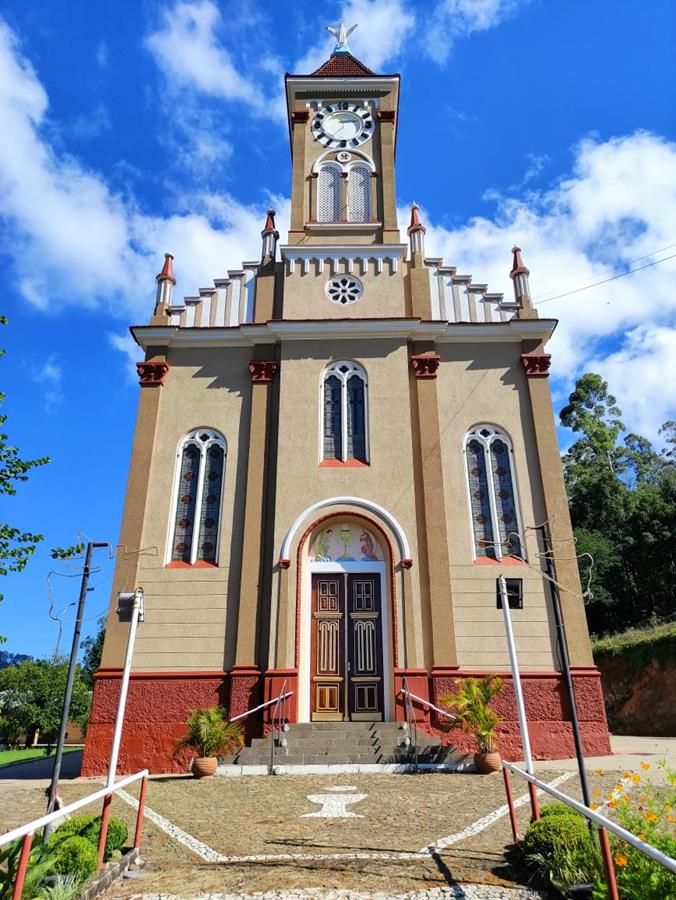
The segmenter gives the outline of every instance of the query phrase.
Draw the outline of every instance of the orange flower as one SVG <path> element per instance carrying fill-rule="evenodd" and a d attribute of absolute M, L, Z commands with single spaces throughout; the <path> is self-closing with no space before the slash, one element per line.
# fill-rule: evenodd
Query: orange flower
<path fill-rule="evenodd" d="M 590 809 L 593 810 L 599 809 L 598 808 L 598 804 L 596 803 L 591 803 L 590 805 Z"/>
<path fill-rule="evenodd" d="M 658 821 L 659 817 L 654 813 L 650 811 L 649 811 L 644 815 L 644 819 L 649 822 L 651 822 Z"/>
<path fill-rule="evenodd" d="M 618 803 L 614 800 L 609 800 L 606 805 L 610 808 L 616 808 L 617 804 Z"/>
<path fill-rule="evenodd" d="M 645 835 L 643 834 L 639 834 L 638 837 L 639 840 L 645 840 Z"/>
<path fill-rule="evenodd" d="M 621 799 L 625 802 L 629 802 L 630 799 L 628 795 L 626 793 L 622 795 Z"/>
<path fill-rule="evenodd" d="M 634 773 L 631 777 L 632 781 L 636 784 L 640 782 L 641 778 L 640 774 Z"/>
<path fill-rule="evenodd" d="M 599 789 L 597 789 L 593 791 L 593 796 L 595 797 L 599 797 L 602 795 L 602 791 Z"/>
<path fill-rule="evenodd" d="M 650 764 L 646 762 L 642 762 L 641 764 L 641 768 L 647 771 L 648 770 L 650 769 Z"/>
<path fill-rule="evenodd" d="M 621 784 L 616 784 L 614 788 L 614 791 L 622 791 L 623 787 Z"/>
<path fill-rule="evenodd" d="M 667 822 L 671 823 L 675 823 L 676 821 L 676 816 L 672 815 L 673 814 L 668 814 L 667 817 Z"/>
<path fill-rule="evenodd" d="M 641 803 L 645 803 L 647 800 L 648 799 L 646 795 L 642 795 L 639 799 L 640 804 Z"/>
<path fill-rule="evenodd" d="M 625 779 L 627 779 L 631 777 L 631 773 L 629 771 L 625 771 L 624 773 L 623 771 L 622 777 Z"/>
<path fill-rule="evenodd" d="M 625 855 L 621 853 L 617 853 L 614 857 L 615 864 L 619 867 L 623 867 L 627 865 L 628 860 Z"/>

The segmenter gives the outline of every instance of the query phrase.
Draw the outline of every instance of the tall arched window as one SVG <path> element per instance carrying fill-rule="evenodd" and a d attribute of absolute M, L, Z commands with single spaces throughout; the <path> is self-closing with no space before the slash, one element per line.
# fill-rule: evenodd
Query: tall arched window
<path fill-rule="evenodd" d="M 368 433 L 367 380 L 365 371 L 353 362 L 342 361 L 331 364 L 323 373 L 321 394 L 322 438 L 321 459 L 346 462 L 353 460 L 368 463 Z"/>
<path fill-rule="evenodd" d="M 197 429 L 189 434 L 182 442 L 178 451 L 175 508 L 171 544 L 171 561 L 192 564 L 201 561 L 216 565 L 226 450 L 225 440 L 219 433 L 209 429 Z"/>
<path fill-rule="evenodd" d="M 355 165 L 348 168 L 347 187 L 347 198 L 348 222 L 368 222 L 371 218 L 371 178 L 370 169 L 365 165 Z"/>
<path fill-rule="evenodd" d="M 465 449 L 468 479 L 470 511 L 472 522 L 476 557 L 499 559 L 506 555 L 523 556 L 521 531 L 512 462 L 513 452 L 508 436 L 492 425 L 479 425 L 470 431 L 466 439 Z"/>
<path fill-rule="evenodd" d="M 340 221 L 341 215 L 341 167 L 336 164 L 329 163 L 321 166 L 318 175 L 318 192 L 317 213 L 319 222 L 335 222 Z"/>

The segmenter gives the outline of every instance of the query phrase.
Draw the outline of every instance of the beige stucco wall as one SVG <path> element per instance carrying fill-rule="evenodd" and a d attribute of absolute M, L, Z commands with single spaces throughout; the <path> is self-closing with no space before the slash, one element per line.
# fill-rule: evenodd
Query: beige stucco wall
<path fill-rule="evenodd" d="M 413 558 L 417 558 L 417 550 L 407 348 L 403 341 L 375 339 L 358 341 L 307 342 L 283 345 L 280 369 L 280 415 L 277 488 L 275 518 L 275 563 L 287 532 L 297 516 L 314 503 L 332 497 L 349 496 L 367 499 L 385 508 L 399 522 L 409 541 Z M 324 468 L 319 466 L 319 392 L 321 375 L 329 362 L 342 359 L 352 360 L 364 367 L 368 377 L 369 429 L 371 465 L 359 468 Z M 286 622 L 287 646 L 275 647 L 274 633 L 271 637 L 271 665 L 282 667 L 294 665 L 296 554 L 300 537 L 313 521 L 338 509 L 331 507 L 306 517 L 297 532 L 290 553 L 291 567 L 287 576 L 290 587 Z M 414 666 L 424 664 L 417 569 L 414 565 L 411 596 L 405 598 L 406 614 L 416 622 L 417 646 L 408 648 L 407 665 Z M 277 620 L 279 597 L 279 574 L 276 570 L 272 592 L 272 622 Z M 401 604 L 403 577 L 400 570 L 396 576 L 397 602 Z M 401 557 L 395 543 L 395 564 Z M 400 646 L 400 660 L 404 657 Z"/>
<path fill-rule="evenodd" d="M 529 565 L 476 565 L 474 561 L 463 443 L 466 433 L 477 424 L 490 423 L 500 427 L 511 438 L 516 482 L 522 526 L 531 526 L 544 520 L 544 509 L 527 384 L 519 358 L 521 345 L 488 343 L 470 345 L 442 344 L 437 348 L 441 359 L 437 382 L 441 431 L 442 456 L 445 465 L 444 482 L 458 659 L 460 666 L 483 668 L 508 667 L 502 612 L 496 608 L 495 584 L 498 574 L 523 579 L 524 607 L 512 615 L 520 663 L 525 668 L 541 670 L 556 668 L 554 662 L 548 590 L 539 571 L 538 549 L 533 532 L 526 532 L 525 543 Z"/>
<path fill-rule="evenodd" d="M 301 265 L 297 263 L 292 274 L 285 275 L 283 310 L 284 319 L 337 319 L 392 318 L 405 316 L 403 264 L 400 260 L 397 271 L 393 273 L 391 263 L 384 260 L 381 273 L 376 274 L 375 262 L 371 260 L 366 271 L 362 276 L 359 263 L 354 265 L 352 274 L 362 282 L 364 289 L 362 296 L 355 302 L 343 305 L 329 300 L 325 292 L 325 285 L 332 277 L 329 265 L 325 263 L 322 274 L 318 274 L 316 263 L 310 262 L 307 273 L 303 275 Z M 346 264 L 342 260 L 336 271 L 336 276 L 346 272 Z"/>
<path fill-rule="evenodd" d="M 241 525 L 244 502 L 242 487 L 246 473 L 246 451 L 241 452 L 248 439 L 249 402 L 251 387 L 248 364 L 251 355 L 249 349 L 234 348 L 226 350 L 172 351 L 168 357 L 171 368 L 162 390 L 157 436 L 149 481 L 148 512 L 144 524 L 142 545 L 149 550 L 142 558 L 138 577 L 145 594 L 145 622 L 139 627 L 133 668 L 138 671 L 219 671 L 232 665 L 236 627 L 236 605 L 240 575 L 238 562 L 241 557 Z M 227 444 L 218 563 L 216 568 L 166 568 L 165 563 L 170 530 L 170 510 L 173 492 L 178 445 L 184 436 L 197 427 L 208 427 L 222 432 Z"/>

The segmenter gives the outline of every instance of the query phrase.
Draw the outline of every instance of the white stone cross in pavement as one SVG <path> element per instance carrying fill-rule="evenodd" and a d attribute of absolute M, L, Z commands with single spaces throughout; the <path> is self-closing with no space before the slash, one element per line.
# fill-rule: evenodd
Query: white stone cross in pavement
<path fill-rule="evenodd" d="M 348 794 L 347 791 L 355 790 L 354 786 L 334 786 L 326 789 L 337 793 L 308 795 L 307 799 L 316 804 L 322 804 L 322 808 L 317 811 L 301 815 L 301 817 L 334 818 L 363 818 L 363 816 L 347 810 L 347 805 L 362 801 L 369 795 L 363 794 Z"/>

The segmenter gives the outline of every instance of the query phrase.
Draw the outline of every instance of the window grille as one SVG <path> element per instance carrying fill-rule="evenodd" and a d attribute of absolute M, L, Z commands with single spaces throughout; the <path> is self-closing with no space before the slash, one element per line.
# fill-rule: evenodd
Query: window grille
<path fill-rule="evenodd" d="M 335 222 L 340 221 L 341 205 L 341 185 L 340 170 L 335 166 L 325 165 L 320 168 L 318 176 L 318 201 L 317 206 L 319 222 Z"/>
<path fill-rule="evenodd" d="M 339 460 L 345 462 L 352 459 L 368 463 L 368 416 L 366 388 L 367 384 L 366 374 L 362 368 L 351 362 L 335 362 L 325 370 L 322 382 L 322 416 L 323 417 L 321 460 Z"/>
<path fill-rule="evenodd" d="M 351 167 L 348 171 L 347 191 L 348 222 L 367 222 L 371 220 L 371 180 L 369 167 L 359 165 Z"/>
<path fill-rule="evenodd" d="M 500 560 L 505 555 L 523 556 L 521 533 L 512 464 L 512 449 L 507 436 L 493 426 L 482 425 L 473 429 L 467 437 L 465 449 L 467 467 L 470 511 L 476 555 Z"/>
<path fill-rule="evenodd" d="M 357 301 L 361 296 L 363 292 L 363 285 L 359 279 L 349 274 L 345 274 L 330 279 L 326 284 L 325 291 L 328 298 L 333 302 L 343 305 L 350 304 Z"/>
<path fill-rule="evenodd" d="M 209 429 L 198 429 L 184 439 L 178 453 L 178 474 L 176 490 L 174 523 L 171 544 L 171 561 L 179 561 L 192 564 L 199 560 L 216 564 L 217 555 L 225 458 L 225 441 L 221 435 Z"/>

